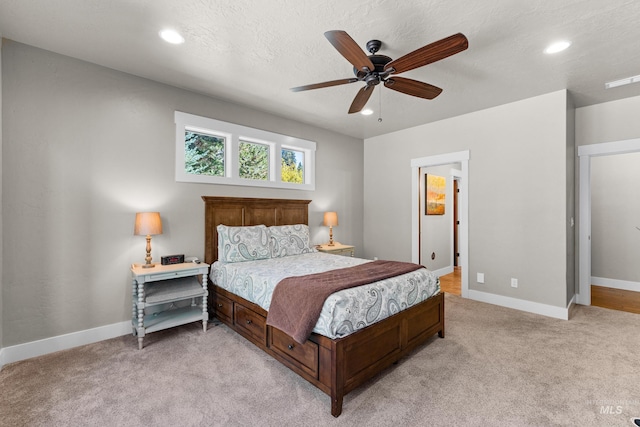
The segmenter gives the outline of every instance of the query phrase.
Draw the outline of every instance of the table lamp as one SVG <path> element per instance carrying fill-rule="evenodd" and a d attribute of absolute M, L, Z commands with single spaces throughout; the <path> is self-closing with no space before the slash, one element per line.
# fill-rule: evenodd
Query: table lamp
<path fill-rule="evenodd" d="M 329 226 L 329 232 L 330 240 L 328 244 L 328 246 L 333 246 L 335 245 L 333 239 L 332 227 L 334 226 L 338 226 L 338 217 L 336 212 L 325 212 L 324 215 L 324 223 L 323 221 L 324 226 Z"/>
<path fill-rule="evenodd" d="M 154 235 L 162 234 L 162 224 L 159 212 L 140 212 L 136 214 L 134 230 L 134 235 L 146 235 L 146 263 L 141 268 L 151 268 L 155 266 L 151 262 L 152 259 L 151 254 L 151 236 Z"/>

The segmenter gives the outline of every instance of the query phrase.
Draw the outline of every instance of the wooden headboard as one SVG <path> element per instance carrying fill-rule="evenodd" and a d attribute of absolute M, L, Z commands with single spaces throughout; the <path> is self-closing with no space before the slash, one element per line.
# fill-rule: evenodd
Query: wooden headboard
<path fill-rule="evenodd" d="M 308 224 L 308 206 L 311 200 L 273 199 L 201 196 L 205 203 L 205 262 L 210 264 L 218 259 L 217 225 L 221 224 L 232 226 L 246 226 L 263 224 L 267 226 L 277 225 Z"/>

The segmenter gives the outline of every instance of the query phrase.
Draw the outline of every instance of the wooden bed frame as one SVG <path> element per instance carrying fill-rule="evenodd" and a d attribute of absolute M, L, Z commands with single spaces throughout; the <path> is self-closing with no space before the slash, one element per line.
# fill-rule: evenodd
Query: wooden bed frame
<path fill-rule="evenodd" d="M 331 413 L 335 418 L 341 414 L 344 395 L 385 369 L 437 333 L 440 337 L 444 338 L 444 298 L 441 292 L 427 300 L 340 339 L 332 339 L 313 333 L 304 345 L 299 344 L 283 332 L 266 324 L 267 312 L 259 306 L 210 283 L 209 313 L 324 392 L 331 397 Z M 230 226 L 308 224 L 308 205 L 311 200 L 262 199 L 202 196 L 205 203 L 205 262 L 212 263 L 217 260 L 217 225 L 222 224 Z"/>

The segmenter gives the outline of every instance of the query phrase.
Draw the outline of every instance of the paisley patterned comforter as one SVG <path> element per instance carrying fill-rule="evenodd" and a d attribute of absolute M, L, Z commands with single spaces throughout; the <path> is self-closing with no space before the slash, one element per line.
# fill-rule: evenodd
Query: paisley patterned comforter
<path fill-rule="evenodd" d="M 431 272 L 425 269 L 420 269 L 413 272 L 384 280 L 371 284 L 343 290 L 330 295 L 325 302 L 319 319 L 314 329 L 315 332 L 330 338 L 339 338 L 372 324 L 425 300 L 439 292 L 440 288 L 438 278 Z M 242 262 L 224 263 L 217 261 L 211 266 L 211 280 L 218 286 L 260 306 L 268 312 L 274 288 L 284 277 L 299 276 L 362 264 L 371 261 L 357 258 L 332 255 L 318 252 L 284 257 Z"/>

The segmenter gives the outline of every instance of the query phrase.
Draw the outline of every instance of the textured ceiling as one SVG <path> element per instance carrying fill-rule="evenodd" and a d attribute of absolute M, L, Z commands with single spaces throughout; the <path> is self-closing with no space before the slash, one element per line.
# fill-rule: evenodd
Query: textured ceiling
<path fill-rule="evenodd" d="M 640 74 L 640 0 L 538 0 L 534 1 L 490 0 L 475 1 L 463 0 L 328 0 L 322 1 L 290 0 L 253 1 L 243 0 L 0 0 L 0 36 L 13 40 L 261 110 L 361 138 L 365 138 L 566 88 L 572 93 L 576 107 L 640 95 L 640 83 L 605 91 L 604 82 Z M 424 45 L 461 31 L 469 40 L 469 50 L 401 75 L 444 88 L 443 94 L 431 101 L 412 97 L 378 86 L 366 106 L 376 111 L 371 117 L 346 113 L 362 82 L 297 93 L 289 91 L 290 87 L 352 77 L 352 66 L 324 39 L 325 30 L 344 30 L 363 47 L 370 38 L 383 41 L 380 53 L 395 59 Z M 169 27 L 179 30 L 187 40 L 183 45 L 168 45 L 158 37 L 159 30 Z M 564 53 L 549 56 L 541 53 L 549 42 L 569 38 L 574 44 Z M 380 104 L 382 123 L 378 122 Z"/>

